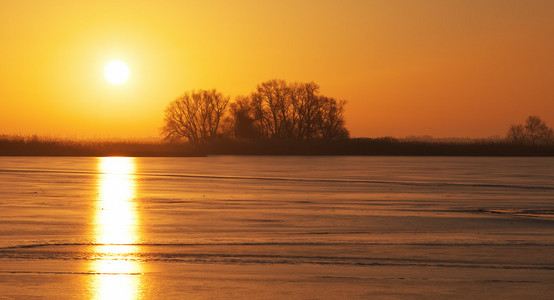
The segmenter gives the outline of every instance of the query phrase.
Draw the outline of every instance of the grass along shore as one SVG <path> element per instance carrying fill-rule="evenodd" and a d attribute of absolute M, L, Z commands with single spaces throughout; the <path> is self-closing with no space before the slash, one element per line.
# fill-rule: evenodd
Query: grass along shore
<path fill-rule="evenodd" d="M 179 142 L 124 140 L 80 140 L 62 139 L 31 136 L 0 135 L 0 156 L 130 156 L 175 157 L 215 155 L 362 155 L 405 156 L 554 156 L 554 145 L 529 145 L 509 143 L 503 140 L 471 139 L 422 140 L 387 138 L 359 138 L 335 140 L 302 140 L 280 139 L 251 140 L 245 139 L 213 139 L 194 144 L 190 143 Z"/>

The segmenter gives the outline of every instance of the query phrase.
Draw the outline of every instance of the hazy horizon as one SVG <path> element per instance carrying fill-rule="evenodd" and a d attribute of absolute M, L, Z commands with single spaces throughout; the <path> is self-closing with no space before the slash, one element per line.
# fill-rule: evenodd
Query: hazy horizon
<path fill-rule="evenodd" d="M 139 136 L 133 137 L 101 135 L 82 136 L 74 135 L 65 135 L 47 134 L 43 135 L 14 133 L 0 133 L 0 136 L 23 138 L 31 138 L 36 137 L 40 139 L 53 140 L 85 141 L 161 141 L 165 139 L 161 136 Z M 483 137 L 457 136 L 442 136 L 420 135 L 396 136 L 351 136 L 352 139 L 369 139 L 392 138 L 403 140 L 412 140 L 410 139 L 419 140 L 488 140 L 505 139 L 505 134 L 503 135 L 494 135 Z"/>

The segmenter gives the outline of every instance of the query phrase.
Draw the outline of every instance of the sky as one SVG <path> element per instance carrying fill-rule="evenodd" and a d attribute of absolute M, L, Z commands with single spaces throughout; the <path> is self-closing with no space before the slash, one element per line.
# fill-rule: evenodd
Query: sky
<path fill-rule="evenodd" d="M 166 104 L 186 91 L 215 88 L 232 98 L 251 93 L 259 83 L 271 79 L 317 83 L 324 95 L 348 101 L 345 114 L 346 126 L 354 137 L 408 136 L 461 137 L 477 137 L 504 136 L 510 124 L 522 123 L 528 115 L 539 115 L 550 127 L 554 125 L 554 8 L 553 0 L 443 0 L 287 1 L 62 1 L 0 0 L 0 134 L 40 135 L 75 138 L 131 138 L 158 137 Z M 110 84 L 104 77 L 104 67 L 112 60 L 123 60 L 129 67 L 129 80 L 121 85 Z"/>

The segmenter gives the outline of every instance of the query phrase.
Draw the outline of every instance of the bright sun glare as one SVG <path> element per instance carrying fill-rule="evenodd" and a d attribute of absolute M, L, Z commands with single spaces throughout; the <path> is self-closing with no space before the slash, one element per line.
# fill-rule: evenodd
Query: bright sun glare
<path fill-rule="evenodd" d="M 105 66 L 104 71 L 104 75 L 107 81 L 113 84 L 118 84 L 116 85 L 122 84 L 126 82 L 129 76 L 129 69 L 123 61 L 115 60 L 110 62 Z"/>

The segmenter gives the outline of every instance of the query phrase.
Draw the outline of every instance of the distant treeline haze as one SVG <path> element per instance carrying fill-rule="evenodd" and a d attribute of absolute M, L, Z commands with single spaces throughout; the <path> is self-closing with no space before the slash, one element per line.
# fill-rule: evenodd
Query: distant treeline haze
<path fill-rule="evenodd" d="M 349 131 L 345 128 L 344 113 L 345 101 L 341 101 L 319 94 L 319 86 L 313 82 L 305 83 L 288 83 L 283 80 L 269 80 L 258 85 L 256 90 L 248 96 L 239 96 L 230 104 L 230 98 L 215 90 L 202 90 L 187 92 L 169 103 L 166 109 L 164 126 L 162 130 L 163 137 L 170 140 L 184 140 L 195 143 L 200 141 L 217 137 L 225 137 L 255 139 L 277 138 L 282 139 L 343 139 L 349 137 Z"/>
<path fill-rule="evenodd" d="M 408 155 L 427 156 L 431 155 L 454 156 L 554 156 L 554 143 L 548 144 L 516 144 L 505 139 L 473 139 L 458 141 L 444 141 L 403 139 L 393 138 L 355 138 L 330 140 L 326 139 L 266 139 L 262 140 L 254 139 L 225 138 L 209 139 L 203 140 L 197 143 L 185 142 L 138 141 L 112 140 L 97 141 L 89 140 L 72 140 L 49 138 L 0 135 L 0 156 L 151 156 L 183 156 L 216 155 Z"/>

